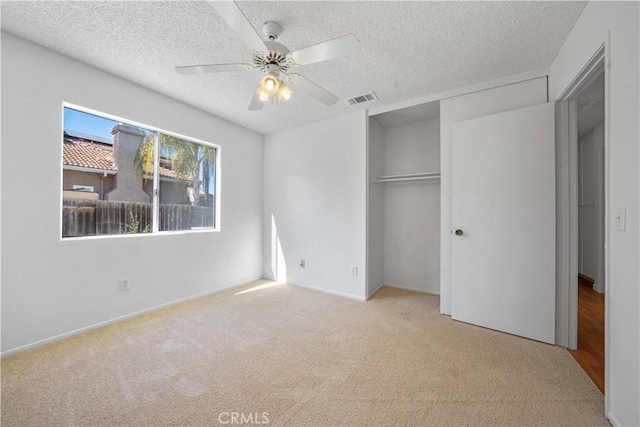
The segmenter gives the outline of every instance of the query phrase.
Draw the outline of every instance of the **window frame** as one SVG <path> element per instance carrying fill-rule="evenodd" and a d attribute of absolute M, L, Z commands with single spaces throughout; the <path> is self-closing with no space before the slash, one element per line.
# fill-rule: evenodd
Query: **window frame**
<path fill-rule="evenodd" d="M 130 238 L 156 236 L 208 233 L 221 232 L 221 155 L 222 147 L 218 144 L 213 143 L 142 123 L 90 108 L 64 101 L 61 107 L 60 156 L 59 154 L 60 175 L 59 192 L 60 196 L 59 213 L 59 225 L 58 236 L 60 241 L 74 241 L 117 238 Z M 152 205 L 152 231 L 148 233 L 89 235 L 85 236 L 63 237 L 63 230 L 64 168 L 63 158 L 64 142 L 64 114 L 65 108 L 71 109 L 146 130 L 155 133 Z M 159 163 L 160 152 L 159 147 L 159 134 L 170 136 L 203 146 L 215 148 L 214 185 L 214 226 L 180 230 L 159 230 L 160 190 Z"/>

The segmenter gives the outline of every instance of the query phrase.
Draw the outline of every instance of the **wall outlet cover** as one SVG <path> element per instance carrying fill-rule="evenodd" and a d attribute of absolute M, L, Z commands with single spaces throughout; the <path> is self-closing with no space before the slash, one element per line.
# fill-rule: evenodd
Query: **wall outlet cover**
<path fill-rule="evenodd" d="M 123 279 L 122 278 L 119 282 L 120 289 L 122 292 L 129 291 L 130 289 L 130 280 L 127 278 Z"/>

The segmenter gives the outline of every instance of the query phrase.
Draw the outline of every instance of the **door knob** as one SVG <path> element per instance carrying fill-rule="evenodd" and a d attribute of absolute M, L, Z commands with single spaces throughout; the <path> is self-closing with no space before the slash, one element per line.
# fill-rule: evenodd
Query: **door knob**
<path fill-rule="evenodd" d="M 463 235 L 463 231 L 460 229 L 456 229 L 455 231 L 455 235 L 459 236 Z"/>

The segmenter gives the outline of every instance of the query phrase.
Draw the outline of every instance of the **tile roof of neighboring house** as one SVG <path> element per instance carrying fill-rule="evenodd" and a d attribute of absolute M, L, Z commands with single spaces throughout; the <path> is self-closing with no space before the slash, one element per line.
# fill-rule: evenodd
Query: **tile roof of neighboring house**
<path fill-rule="evenodd" d="M 117 171 L 114 160 L 114 149 L 112 144 L 107 144 L 98 141 L 71 136 L 65 133 L 64 137 L 63 160 L 63 165 L 67 165 L 109 171 Z M 161 177 L 173 179 L 178 179 L 186 181 L 190 181 L 189 177 L 181 176 L 175 171 L 161 165 L 158 169 Z"/>
<path fill-rule="evenodd" d="M 95 141 L 73 137 L 66 135 L 64 137 L 63 164 L 73 166 L 112 171 L 116 171 L 114 160 L 113 146 Z"/>

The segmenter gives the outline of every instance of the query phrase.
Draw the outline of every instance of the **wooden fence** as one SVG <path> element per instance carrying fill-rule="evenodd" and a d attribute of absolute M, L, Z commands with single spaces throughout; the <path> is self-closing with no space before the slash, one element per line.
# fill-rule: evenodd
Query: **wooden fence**
<path fill-rule="evenodd" d="M 77 237 L 81 236 L 143 233 L 152 231 L 152 213 L 153 205 L 149 203 L 71 199 L 63 199 L 62 232 L 62 237 Z M 214 208 L 177 204 L 160 204 L 159 221 L 159 231 L 182 230 L 187 230 L 198 227 L 212 227 L 214 218 Z"/>

